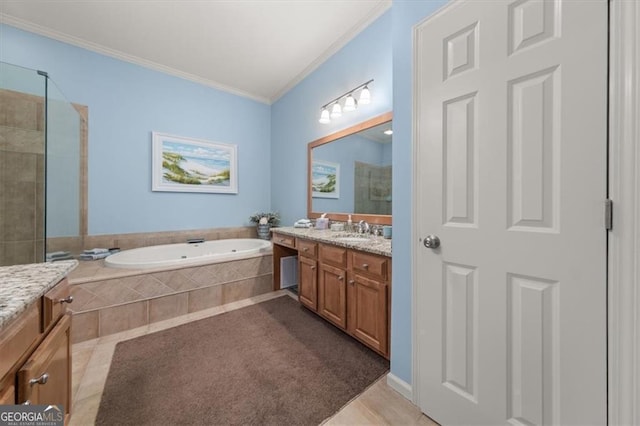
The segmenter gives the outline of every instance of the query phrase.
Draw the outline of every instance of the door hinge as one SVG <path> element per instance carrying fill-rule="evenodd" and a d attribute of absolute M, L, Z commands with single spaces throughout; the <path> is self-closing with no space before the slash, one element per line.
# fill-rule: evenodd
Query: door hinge
<path fill-rule="evenodd" d="M 613 224 L 613 203 L 611 199 L 607 199 L 605 202 L 605 212 L 604 216 L 605 228 L 608 230 L 612 230 Z"/>

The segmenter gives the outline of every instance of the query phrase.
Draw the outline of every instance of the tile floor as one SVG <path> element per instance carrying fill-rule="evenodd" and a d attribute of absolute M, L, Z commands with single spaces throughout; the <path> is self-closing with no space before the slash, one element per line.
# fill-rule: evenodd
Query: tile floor
<path fill-rule="evenodd" d="M 186 315 L 119 333 L 79 343 L 73 345 L 73 402 L 70 426 L 94 424 L 103 390 L 116 344 L 121 341 L 126 340 L 250 305 L 284 295 L 296 298 L 290 291 L 281 290 Z M 436 424 L 420 412 L 420 410 L 386 384 L 386 377 L 383 377 L 332 417 L 326 420 L 322 425 L 416 425 L 427 426 Z"/>

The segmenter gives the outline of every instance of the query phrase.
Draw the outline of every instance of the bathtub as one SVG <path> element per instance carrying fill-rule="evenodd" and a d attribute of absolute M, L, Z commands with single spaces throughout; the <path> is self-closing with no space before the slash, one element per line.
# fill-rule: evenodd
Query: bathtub
<path fill-rule="evenodd" d="M 152 246 L 127 250 L 113 254 L 105 258 L 105 266 L 114 268 L 135 269 L 149 269 L 200 265 L 245 258 L 272 252 L 271 241 L 259 239 L 223 239 L 190 244 L 184 243 Z"/>

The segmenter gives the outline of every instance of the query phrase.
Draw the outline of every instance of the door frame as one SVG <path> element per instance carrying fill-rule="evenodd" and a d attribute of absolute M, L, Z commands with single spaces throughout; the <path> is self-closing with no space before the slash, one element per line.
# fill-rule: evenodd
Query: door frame
<path fill-rule="evenodd" d="M 640 4 L 631 1 L 609 0 L 610 45 L 609 50 L 609 156 L 608 187 L 609 197 L 613 202 L 613 226 L 608 238 L 608 366 L 608 421 L 610 425 L 640 424 L 640 325 L 640 229 L 640 119 L 640 53 L 640 29 L 636 28 L 640 18 Z M 417 285 L 418 253 L 416 241 L 411 241 L 412 313 L 412 384 L 418 383 L 417 350 L 418 325 L 417 320 Z M 415 387 L 390 374 L 387 383 L 417 405 L 419 390 Z M 412 182 L 416 181 L 419 168 L 417 161 L 419 151 L 416 139 L 417 121 L 412 117 L 413 126 L 412 151 Z M 425 21 L 445 12 L 460 2 L 453 0 L 414 26 L 413 37 L 414 44 L 413 63 L 414 88 L 416 75 L 415 46 L 416 28 Z M 417 239 L 418 199 L 417 189 L 414 184 L 412 196 L 411 236 Z M 416 99 L 414 98 L 412 111 L 416 112 Z"/>
<path fill-rule="evenodd" d="M 609 197 L 613 202 L 613 227 L 609 235 L 608 258 L 608 383 L 609 425 L 640 424 L 640 338 L 640 239 L 640 124 L 638 118 L 640 111 L 640 33 L 636 25 L 640 20 L 640 4 L 633 1 L 610 0 L 610 27 L 609 122 Z"/>

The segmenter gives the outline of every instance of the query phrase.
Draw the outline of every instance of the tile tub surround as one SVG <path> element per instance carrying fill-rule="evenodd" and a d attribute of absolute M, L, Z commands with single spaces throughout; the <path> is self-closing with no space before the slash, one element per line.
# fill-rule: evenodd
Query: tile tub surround
<path fill-rule="evenodd" d="M 352 242 L 340 241 L 335 237 L 347 235 L 357 235 L 355 234 L 342 231 L 320 230 L 313 228 L 276 227 L 271 231 L 286 235 L 308 239 L 340 246 L 389 257 L 392 257 L 391 243 L 392 239 L 386 239 L 382 237 L 371 235 L 365 242 Z M 278 241 L 274 240 L 275 244 Z"/>
<path fill-rule="evenodd" d="M 48 263 L 42 263 L 18 265 L 0 267 L 0 330 L 9 323 L 37 299 L 55 285 L 77 266 L 78 262 L 73 260 Z"/>
<path fill-rule="evenodd" d="M 104 261 L 81 261 L 79 266 L 69 277 L 74 303 L 68 307 L 74 313 L 74 325 L 72 339 L 75 343 L 123 331 L 262 294 L 272 291 L 272 255 L 268 254 L 206 265 L 159 270 L 128 270 L 104 267 Z"/>
<path fill-rule="evenodd" d="M 258 238 L 255 226 L 247 227 L 231 227 L 188 230 L 138 233 L 93 235 L 85 235 L 81 237 L 60 237 L 47 239 L 47 248 L 48 252 L 59 251 L 69 251 L 73 253 L 79 253 L 84 249 L 117 247 L 123 250 L 165 244 L 183 243 L 192 238 L 203 238 L 208 241 L 210 240 L 244 238 Z"/>

